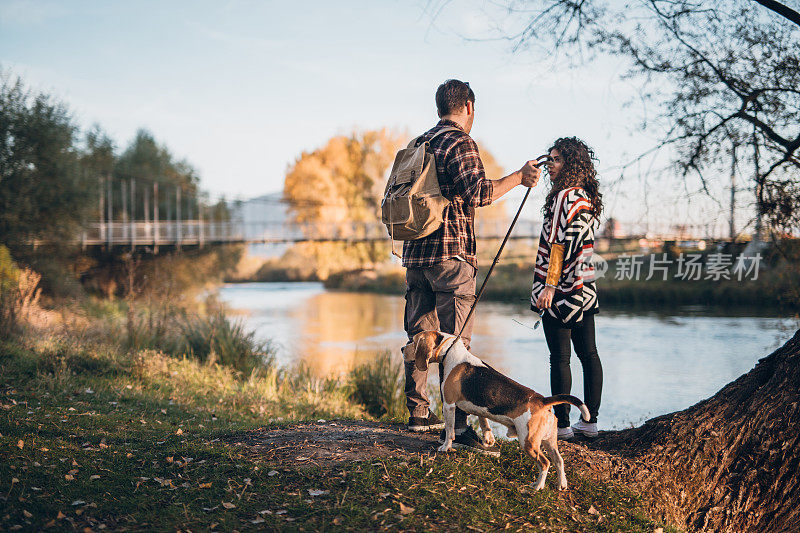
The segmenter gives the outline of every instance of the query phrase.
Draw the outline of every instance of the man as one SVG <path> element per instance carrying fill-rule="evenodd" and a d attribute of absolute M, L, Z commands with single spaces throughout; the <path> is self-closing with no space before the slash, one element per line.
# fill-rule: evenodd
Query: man
<path fill-rule="evenodd" d="M 402 263 L 406 270 L 407 287 L 404 325 L 410 341 L 417 332 L 428 330 L 438 330 L 458 335 L 475 299 L 477 266 L 474 224 L 475 208 L 489 205 L 517 185 L 532 187 L 538 182 L 540 171 L 535 165 L 536 161 L 529 161 L 519 170 L 503 178 L 492 180 L 486 178 L 476 143 L 469 135 L 475 117 L 475 95 L 468 83 L 450 79 L 438 87 L 435 98 L 440 122 L 423 135 L 420 142 L 430 140 L 430 147 L 435 156 L 441 193 L 452 202 L 443 212 L 443 226 L 427 237 L 404 242 Z M 412 362 L 405 362 L 405 390 L 410 417 L 408 427 L 412 432 L 442 429 L 444 425 L 430 410 L 426 392 L 427 372 L 418 370 Z M 465 413 L 457 408 L 455 418 L 455 445 L 494 455 L 500 448 L 486 446 L 474 430 L 467 426 Z M 462 333 L 464 345 L 469 348 L 472 329 L 472 319 Z M 431 139 L 436 132 L 445 127 L 456 128 Z"/>

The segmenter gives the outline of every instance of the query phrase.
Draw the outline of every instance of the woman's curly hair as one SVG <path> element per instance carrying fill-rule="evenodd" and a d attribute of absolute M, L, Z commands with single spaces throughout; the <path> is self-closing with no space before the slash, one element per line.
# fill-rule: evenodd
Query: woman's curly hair
<path fill-rule="evenodd" d="M 602 195 L 599 191 L 599 184 L 597 178 L 597 173 L 593 162 L 595 158 L 593 150 L 577 137 L 563 137 L 556 140 L 548 150 L 548 153 L 554 149 L 558 150 L 563 160 L 563 166 L 556 179 L 552 184 L 542 211 L 545 216 L 549 216 L 550 207 L 559 191 L 575 186 L 583 188 L 587 195 L 592 207 L 591 212 L 598 220 L 603 208 Z"/>

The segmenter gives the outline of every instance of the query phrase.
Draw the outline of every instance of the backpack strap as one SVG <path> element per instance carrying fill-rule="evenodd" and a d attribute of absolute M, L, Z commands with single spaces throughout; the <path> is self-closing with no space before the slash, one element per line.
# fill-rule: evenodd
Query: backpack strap
<path fill-rule="evenodd" d="M 446 126 L 441 129 L 435 133 L 434 132 L 433 136 L 425 142 L 429 142 L 441 134 L 452 131 L 464 131 L 452 126 Z M 415 147 L 419 144 L 419 140 L 423 137 L 424 134 L 411 140 L 407 148 L 411 148 Z"/>

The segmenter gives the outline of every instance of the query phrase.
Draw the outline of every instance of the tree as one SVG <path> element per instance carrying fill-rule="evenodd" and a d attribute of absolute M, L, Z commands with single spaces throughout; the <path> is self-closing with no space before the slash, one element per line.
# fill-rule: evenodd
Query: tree
<path fill-rule="evenodd" d="M 553 30 L 549 51 L 617 54 L 631 60 L 629 74 L 643 81 L 643 96 L 657 107 L 655 126 L 661 130 L 660 148 L 669 147 L 674 165 L 685 177 L 695 173 L 706 186 L 707 171 L 719 167 L 729 170 L 732 159 L 752 167 L 757 210 L 779 228 L 799 228 L 800 220 L 800 14 L 775 1 L 725 0 L 713 3 L 695 3 L 684 0 L 637 0 L 621 8 L 584 0 L 545 0 L 527 15 L 523 29 L 512 37 L 518 46 L 533 45 L 533 29 L 545 26 Z M 603 459 L 611 476 L 642 492 L 654 510 L 689 530 L 776 532 L 798 529 L 800 490 L 800 443 L 794 427 L 800 403 L 800 330 L 790 342 L 710 398 L 686 410 L 649 420 L 641 427 L 608 433 L 596 442 L 595 447 L 610 453 Z M 525 2 L 512 2 L 512 11 L 517 14 Z M 776 13 L 764 11 L 762 3 Z"/>
<path fill-rule="evenodd" d="M 377 221 L 386 175 L 397 151 L 404 144 L 400 136 L 384 129 L 377 131 L 369 131 L 331 138 L 324 146 L 311 152 L 303 152 L 288 171 L 284 182 L 284 199 L 288 202 L 294 222 L 302 224 L 310 230 L 327 235 L 349 238 L 364 237 L 358 233 L 360 223 L 373 223 Z M 351 243 L 329 242 L 325 243 L 305 243 L 294 247 L 290 253 L 312 262 L 319 276 L 324 279 L 333 270 L 363 267 L 385 259 L 388 253 L 387 243 Z"/>
<path fill-rule="evenodd" d="M 75 242 L 79 230 L 93 204 L 95 182 L 89 182 L 81 170 L 79 153 L 75 146 L 76 129 L 66 106 L 45 93 L 36 93 L 26 88 L 20 79 L 4 73 L 0 77 L 0 244 L 5 244 L 16 258 L 29 253 L 35 241 L 45 241 L 61 245 Z"/>
<path fill-rule="evenodd" d="M 655 149 L 669 148 L 674 167 L 685 177 L 697 175 L 706 191 L 709 171 L 728 172 L 733 158 L 752 169 L 756 209 L 781 230 L 800 229 L 800 47 L 800 13 L 775 1 L 727 0 L 711 3 L 699 3 L 688 0 L 639 0 L 624 4 L 608 4 L 583 0 L 547 0 L 535 3 L 513 0 L 507 4 L 510 16 L 523 19 L 522 27 L 508 35 L 517 49 L 542 46 L 577 64 L 601 52 L 630 59 L 629 75 L 642 82 L 642 96 L 657 108 L 656 116 L 642 125 L 658 132 L 661 140 Z"/>
<path fill-rule="evenodd" d="M 130 192 L 130 181 L 134 181 L 134 197 L 129 200 L 130 217 L 143 219 L 144 194 L 149 194 L 155 182 L 159 187 L 159 211 L 162 217 L 169 213 L 175 216 L 177 199 L 180 194 L 181 217 L 186 218 L 197 209 L 199 190 L 199 177 L 195 169 L 186 161 L 176 160 L 167 147 L 159 145 L 151 133 L 143 129 L 139 129 L 130 144 L 119 157 L 113 171 L 116 193 L 111 196 L 115 203 L 114 212 L 118 214 L 122 212 L 122 195 L 120 189 L 124 187 Z"/>
<path fill-rule="evenodd" d="M 376 225 L 380 216 L 380 205 L 388 172 L 398 150 L 409 140 L 384 129 L 331 138 L 322 148 L 301 154 L 287 173 L 284 186 L 284 198 L 289 203 L 293 221 L 316 233 L 354 238 L 364 236 L 357 233 L 361 223 Z M 324 279 L 333 270 L 361 268 L 386 260 L 389 256 L 388 235 L 387 241 L 378 243 L 306 243 L 293 247 L 288 256 L 297 260 L 312 260 L 318 274 Z M 478 210 L 477 221 L 486 224 L 505 224 L 508 216 L 502 203 Z M 480 151 L 488 178 L 497 178 L 503 174 L 503 170 L 489 151 L 481 147 Z"/>
<path fill-rule="evenodd" d="M 722 388 L 717 394 L 685 410 L 657 417 L 636 428 L 602 433 L 587 452 L 579 450 L 591 464 L 595 474 L 622 482 L 628 489 L 641 491 L 653 512 L 689 530 L 762 533 L 796 531 L 800 513 L 797 503 L 800 499 L 800 437 L 796 430 L 796 421 L 800 413 L 800 330 L 785 345 L 758 362 L 754 369 Z"/>

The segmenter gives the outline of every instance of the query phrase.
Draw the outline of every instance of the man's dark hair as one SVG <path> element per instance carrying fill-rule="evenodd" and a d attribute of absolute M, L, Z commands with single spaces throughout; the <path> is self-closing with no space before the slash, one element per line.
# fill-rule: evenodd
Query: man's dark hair
<path fill-rule="evenodd" d="M 449 79 L 440 85 L 437 90 L 435 99 L 438 112 L 440 116 L 445 116 L 459 110 L 465 106 L 468 100 L 474 104 L 475 100 L 475 95 L 468 82 L 463 82 L 459 80 Z"/>

